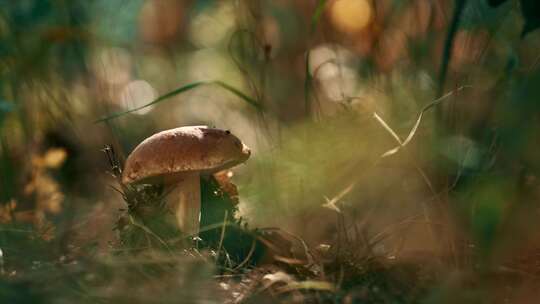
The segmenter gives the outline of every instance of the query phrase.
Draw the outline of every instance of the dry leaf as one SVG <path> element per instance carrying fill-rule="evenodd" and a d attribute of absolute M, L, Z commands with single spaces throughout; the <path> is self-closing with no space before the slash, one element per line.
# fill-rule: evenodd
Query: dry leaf
<path fill-rule="evenodd" d="M 276 272 L 271 274 L 267 274 L 263 276 L 263 282 L 265 287 L 267 288 L 277 283 L 283 283 L 288 284 L 294 281 L 293 277 L 286 273 L 281 271 Z"/>
<path fill-rule="evenodd" d="M 295 282 L 291 282 L 280 290 L 282 292 L 286 292 L 294 290 L 305 289 L 315 290 L 326 291 L 334 292 L 336 289 L 335 285 L 331 283 L 326 281 L 310 280 L 305 280 L 307 281 Z"/>
<path fill-rule="evenodd" d="M 228 194 L 228 195 L 234 203 L 235 205 L 239 203 L 238 196 L 238 190 L 236 186 L 231 180 L 232 176 L 233 176 L 233 172 L 229 170 L 225 170 L 216 173 L 213 175 L 217 182 L 218 182 L 220 189 L 224 192 Z"/>

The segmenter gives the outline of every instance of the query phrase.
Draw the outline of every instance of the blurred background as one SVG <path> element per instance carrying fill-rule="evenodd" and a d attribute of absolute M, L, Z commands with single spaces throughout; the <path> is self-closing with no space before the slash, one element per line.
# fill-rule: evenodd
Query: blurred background
<path fill-rule="evenodd" d="M 218 1 L 208 0 L 98 0 L 92 1 L 0 0 L 0 227 L 1 271 L 15 277 L 64 256 L 69 252 L 87 256 L 106 256 L 115 237 L 113 228 L 125 201 L 112 187 L 117 185 L 102 149 L 109 144 L 122 161 L 139 142 L 161 130 L 189 125 L 206 125 L 229 130 L 253 149 L 249 162 L 234 169 L 232 180 L 239 189 L 238 215 L 252 228 L 279 227 L 303 239 L 310 247 L 327 246 L 362 234 L 377 255 L 397 260 L 443 267 L 448 275 L 423 303 L 452 303 L 446 296 L 469 282 L 465 269 L 504 269 L 506 274 L 523 276 L 502 279 L 504 286 L 512 281 L 511 289 L 498 289 L 498 282 L 478 283 L 477 291 L 463 295 L 462 303 L 476 303 L 479 298 L 496 301 L 530 299 L 540 273 L 539 197 L 540 57 L 540 13 L 535 1 L 439 0 Z M 122 294 L 90 281 L 83 292 L 99 286 L 99 296 L 126 302 Z M 207 282 L 208 297 L 221 302 L 219 288 Z M 5 290 L 27 289 L 23 283 L 6 280 Z M 138 301 L 166 303 L 167 293 L 160 299 L 148 299 L 144 289 Z M 62 299 L 81 295 L 47 290 Z M 180 276 L 193 275 L 185 267 Z"/>

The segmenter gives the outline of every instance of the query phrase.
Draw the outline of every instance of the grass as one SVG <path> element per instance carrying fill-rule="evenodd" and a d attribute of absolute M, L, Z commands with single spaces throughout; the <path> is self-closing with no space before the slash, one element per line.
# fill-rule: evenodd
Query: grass
<path fill-rule="evenodd" d="M 198 87 L 202 85 L 216 85 L 228 91 L 241 98 L 245 102 L 259 110 L 262 110 L 260 104 L 252 98 L 246 95 L 237 89 L 223 82 L 219 81 L 213 81 L 211 82 L 197 82 L 188 84 L 181 87 L 163 95 L 152 101 L 146 104 L 136 108 L 121 112 L 111 114 L 107 116 L 95 121 L 97 123 L 102 123 L 122 116 L 131 113 L 139 111 L 143 109 L 154 105 L 182 93 L 187 92 Z"/>
<path fill-rule="evenodd" d="M 276 4 L 270 1 L 236 2 L 199 1 L 175 6 L 175 18 L 184 18 L 174 35 L 149 41 L 132 29 L 150 29 L 156 20 L 146 21 L 145 9 L 154 12 L 165 25 L 168 15 L 151 1 L 122 7 L 129 20 L 107 13 L 124 37 L 119 40 L 96 25 L 104 15 L 94 9 L 118 10 L 105 2 L 96 5 L 43 0 L 7 4 L 0 9 L 0 300 L 7 303 L 526 303 L 537 298 L 539 282 L 538 227 L 538 122 L 538 31 L 522 35 L 524 22 L 530 25 L 532 13 L 523 17 L 517 0 L 495 7 L 478 1 L 392 3 L 369 2 L 372 15 L 367 28 L 347 34 L 334 24 L 334 0 Z M 124 186 L 120 181 L 123 154 L 151 133 L 180 125 L 207 124 L 230 129 L 253 148 L 253 156 L 245 167 L 201 179 L 202 214 L 200 236 L 180 237 L 164 204 L 161 185 Z M 128 109 L 122 105 L 122 88 L 133 80 L 144 80 L 159 93 Z M 192 54 L 209 48 L 228 59 L 204 66 L 190 59 Z M 94 66 L 94 53 L 114 47 L 119 55 L 105 65 Z M 309 64 L 317 58 L 322 63 L 312 71 Z M 423 14 L 427 14 L 426 29 L 422 31 Z M 331 94 L 337 86 L 340 99 Z"/>

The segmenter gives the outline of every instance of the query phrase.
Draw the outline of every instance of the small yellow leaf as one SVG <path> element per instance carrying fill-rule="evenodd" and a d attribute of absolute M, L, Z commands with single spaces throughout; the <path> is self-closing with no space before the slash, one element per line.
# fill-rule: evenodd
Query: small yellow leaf
<path fill-rule="evenodd" d="M 284 283 L 288 283 L 286 284 L 293 282 L 293 277 L 286 273 L 281 271 L 276 272 L 271 274 L 267 274 L 263 276 L 263 280 L 265 281 L 265 285 L 268 287 L 274 284 L 279 282 Z"/>
<path fill-rule="evenodd" d="M 61 148 L 50 148 L 45 154 L 43 158 L 45 166 L 51 168 L 57 168 L 61 166 L 63 164 L 67 157 L 67 153 L 65 149 Z"/>
<path fill-rule="evenodd" d="M 325 281 L 313 280 L 305 280 L 307 281 L 293 282 L 289 283 L 289 284 L 281 289 L 282 292 L 286 292 L 294 290 L 300 290 L 298 289 L 308 290 L 306 289 L 314 290 L 334 292 L 336 289 L 335 285 L 330 282 Z"/>

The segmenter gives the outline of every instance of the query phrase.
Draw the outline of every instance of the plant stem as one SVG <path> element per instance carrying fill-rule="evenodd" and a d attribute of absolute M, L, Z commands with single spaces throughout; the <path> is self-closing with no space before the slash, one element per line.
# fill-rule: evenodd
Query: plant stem
<path fill-rule="evenodd" d="M 198 172 L 193 173 L 186 173 L 167 181 L 166 184 L 172 188 L 166 198 L 167 206 L 175 215 L 178 227 L 184 235 L 198 236 L 199 232 L 201 199 L 200 186 L 200 176 Z"/>

